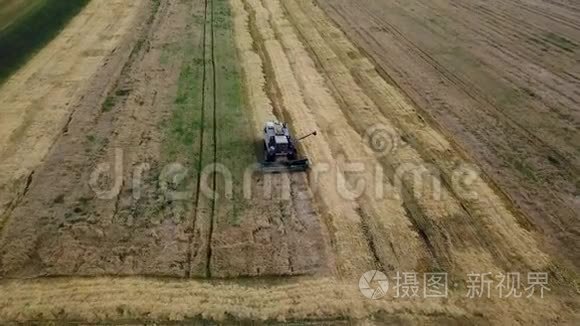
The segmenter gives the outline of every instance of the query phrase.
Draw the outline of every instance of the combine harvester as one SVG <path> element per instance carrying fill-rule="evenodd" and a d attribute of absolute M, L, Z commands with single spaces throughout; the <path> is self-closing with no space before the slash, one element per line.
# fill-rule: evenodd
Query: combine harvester
<path fill-rule="evenodd" d="M 264 131 L 264 160 L 261 164 L 261 171 L 265 173 L 300 172 L 308 171 L 311 162 L 306 158 L 299 158 L 298 153 L 297 144 L 308 137 L 317 135 L 316 131 L 313 132 L 296 140 L 294 140 L 286 123 L 274 121 L 270 121 L 265 124 Z"/>

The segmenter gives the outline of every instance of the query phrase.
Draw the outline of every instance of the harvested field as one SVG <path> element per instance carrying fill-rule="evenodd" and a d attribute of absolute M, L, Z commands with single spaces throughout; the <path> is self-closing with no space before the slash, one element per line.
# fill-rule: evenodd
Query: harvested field
<path fill-rule="evenodd" d="M 578 57 L 580 38 L 580 6 L 569 1 L 479 1 L 464 3 L 452 1 L 377 1 L 319 0 L 319 4 L 359 46 L 369 53 L 381 69 L 381 73 L 399 87 L 416 104 L 422 115 L 445 133 L 463 151 L 481 166 L 485 174 L 511 203 L 513 208 L 521 217 L 519 223 L 525 228 L 541 233 L 547 249 L 577 268 L 580 261 L 578 213 L 580 209 L 580 112 L 580 67 Z"/>
<path fill-rule="evenodd" d="M 22 195 L 26 190 L 34 170 L 49 152 L 59 135 L 66 131 L 77 101 L 84 100 L 86 93 L 94 89 L 93 77 L 111 51 L 123 49 L 125 54 L 130 51 L 129 46 L 122 43 L 123 39 L 130 38 L 127 31 L 137 20 L 138 7 L 136 3 L 113 2 L 106 5 L 101 1 L 94 1 L 71 22 L 67 30 L 45 48 L 3 85 L 0 91 L 2 102 L 2 117 L 0 124 L 0 229 L 7 217 L 16 206 Z M 114 72 L 120 64 L 114 61 L 124 60 L 121 52 L 118 58 L 111 58 L 108 72 Z M 105 80 L 100 87 L 108 87 L 109 80 Z M 112 26 L 107 23 L 108 19 L 116 21 Z M 97 87 L 95 97 L 101 96 Z M 63 57 L 70 58 L 65 62 L 61 61 Z M 91 38 L 84 35 L 90 34 Z"/>
<path fill-rule="evenodd" d="M 100 83 L 103 89 L 90 91 L 95 101 L 81 100 L 67 123 L 65 130 L 39 168 L 29 173 L 24 195 L 14 200 L 27 203 L 8 211 L 8 220 L 4 231 L 1 268 L 7 277 L 24 277 L 47 275 L 139 275 L 191 277 L 307 274 L 327 270 L 325 242 L 319 221 L 309 199 L 305 177 L 274 176 L 271 181 L 254 175 L 256 200 L 246 201 L 242 193 L 242 181 L 245 169 L 255 162 L 253 128 L 248 127 L 248 116 L 243 107 L 238 65 L 229 22 L 229 9 L 225 1 L 216 2 L 216 7 L 171 2 L 134 9 L 145 17 L 131 43 L 113 81 L 109 70 L 104 76 L 96 76 L 93 85 Z M 233 172 L 235 193 L 230 197 L 202 193 L 204 188 L 220 188 L 219 181 L 206 168 L 214 162 Z M 273 197 L 263 197 L 265 184 L 273 183 Z M 282 187 L 288 184 L 294 196 L 282 198 Z M 141 184 L 136 195 L 136 176 Z M 301 250 L 308 250 L 312 256 L 302 254 Z M 47 208 L 44 214 L 32 213 Z M 46 189 L 61 189 L 57 193 Z"/>
<path fill-rule="evenodd" d="M 534 324 L 573 323 L 580 318 L 577 271 L 568 252 L 556 253 L 554 247 L 575 242 L 541 230 L 509 194 L 511 188 L 489 174 L 487 163 L 477 157 L 412 95 L 372 50 L 399 44 L 378 41 L 373 49 L 365 46 L 377 30 L 381 8 L 401 8 L 397 1 L 377 5 L 371 15 L 355 2 L 315 0 L 194 0 L 108 1 L 92 0 L 59 36 L 0 87 L 0 100 L 13 104 L 0 109 L 0 202 L 0 323 L 53 322 L 129 324 L 157 323 L 373 324 Z M 287 121 L 296 137 L 318 130 L 318 135 L 298 142 L 299 151 L 310 159 L 311 169 L 305 173 L 263 174 L 255 166 L 262 158 L 264 121 Z M 468 296 L 474 289 L 472 273 L 487 274 L 496 285 L 504 274 L 521 272 L 523 282 L 527 273 L 547 273 L 549 289 L 528 296 L 501 298 L 504 288 L 490 287 L 490 295 Z M 361 291 L 361 276 L 372 269 L 384 272 L 392 283 L 379 300 L 367 299 Z M 426 273 L 445 274 L 445 297 L 427 297 Z M 400 297 L 400 273 L 419 273 L 414 297 Z M 384 58 L 406 76 L 421 68 L 410 66 L 412 56 Z M 484 123 L 461 127 L 462 133 L 486 128 Z M 384 24 L 404 19 L 393 14 Z M 429 85 L 431 79 L 412 81 Z"/>

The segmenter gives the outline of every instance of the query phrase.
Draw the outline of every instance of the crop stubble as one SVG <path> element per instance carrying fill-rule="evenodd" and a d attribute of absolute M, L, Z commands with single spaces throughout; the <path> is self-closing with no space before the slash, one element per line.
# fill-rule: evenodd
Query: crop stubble
<path fill-rule="evenodd" d="M 190 234 L 191 214 L 171 206 L 158 215 L 160 222 L 137 221 L 150 202 L 140 206 L 130 201 L 130 186 L 125 182 L 121 196 L 115 202 L 89 208 L 89 215 L 103 212 L 96 225 L 109 227 L 99 232 L 94 227 L 64 232 L 84 238 L 95 236 L 114 245 L 129 241 L 130 246 L 104 247 L 93 261 L 100 265 L 65 271 L 66 261 L 52 260 L 27 244 L 33 260 L 17 262 L 23 268 L 14 275 L 65 274 L 185 275 L 218 277 L 311 274 L 316 276 L 274 279 L 201 281 L 98 278 L 86 280 L 73 277 L 53 280 L 3 281 L 0 286 L 5 294 L 0 317 L 4 320 L 63 319 L 88 321 L 182 319 L 328 320 L 332 322 L 375 316 L 378 320 L 395 322 L 460 322 L 486 320 L 498 323 L 555 321 L 558 317 L 569 319 L 574 314 L 562 299 L 551 292 L 545 300 L 517 301 L 486 300 L 486 306 L 462 298 L 460 293 L 452 290 L 450 300 L 398 300 L 391 297 L 376 301 L 362 300 L 356 285 L 362 272 L 378 267 L 387 271 L 449 271 L 453 280 L 461 283 L 465 272 L 482 269 L 494 273 L 515 265 L 521 271 L 549 269 L 549 257 L 538 248 L 533 231 L 525 230 L 491 187 L 480 177 L 467 189 L 478 197 L 464 197 L 452 187 L 453 168 L 466 162 L 441 133 L 430 127 L 395 88 L 379 76 L 372 65 L 311 0 L 231 0 L 234 30 L 251 130 L 259 140 L 263 122 L 278 117 L 289 121 L 298 135 L 319 129 L 320 135 L 301 144 L 301 148 L 315 163 L 313 171 L 306 175 L 253 176 L 252 189 L 259 195 L 272 183 L 276 197 L 255 199 L 239 219 L 239 226 L 223 223 L 228 217 L 232 203 L 225 202 L 226 209 L 208 219 L 207 210 L 201 215 L 204 232 Z M 124 80 L 138 80 L 129 96 L 115 103 L 111 111 L 127 107 L 108 127 L 92 126 L 98 136 L 114 130 L 116 135 L 94 161 L 114 154 L 115 144 L 139 149 L 130 154 L 129 167 L 145 158 L 160 165 L 165 163 L 159 156 L 162 137 L 147 119 L 159 121 L 170 115 L 171 94 L 176 92 L 179 61 L 152 75 L 151 67 L 160 60 L 156 40 L 182 41 L 177 35 L 185 26 L 184 3 L 164 2 L 159 10 L 164 18 L 153 25 L 151 43 L 126 70 L 113 90 L 126 90 Z M 413 178 L 398 180 L 396 170 L 402 165 L 422 166 L 427 162 L 436 166 L 444 181 L 441 201 L 417 195 Z M 385 156 L 370 150 L 364 132 L 377 123 L 393 128 L 401 138 L 399 146 Z M 367 194 L 356 200 L 344 200 L 336 183 L 352 186 L 361 178 L 372 184 L 381 183 L 389 194 L 400 192 L 400 196 L 378 198 Z M 379 178 L 367 171 L 355 176 L 345 172 L 346 162 L 356 160 L 368 167 L 380 165 L 386 173 Z M 201 257 L 209 257 L 191 269 L 186 262 L 197 236 L 208 242 L 201 247 Z M 90 296 L 90 305 L 75 305 L 53 298 L 72 289 L 86 300 Z M 53 249 L 55 231 L 47 227 L 33 244 Z M 15 210 L 26 221 L 26 207 L 35 201 L 36 176 L 25 203 Z M 205 155 L 219 159 L 220 148 L 211 150 L 217 139 L 211 133 Z M 153 96 L 152 88 L 173 80 L 173 90 Z M 6 241 L 7 227 L 2 245 L 5 253 L 18 254 L 20 248 Z M 160 26 L 178 17 L 175 31 L 166 35 Z M 37 173 L 48 190 L 50 166 Z M 69 132 L 82 132 L 87 126 L 73 119 Z M 216 75 L 211 72 L 209 93 L 219 94 L 220 84 L 211 80 Z M 155 112 L 153 104 L 159 96 L 166 104 L 161 112 Z M 64 165 L 58 158 L 75 147 L 58 152 L 48 162 Z M 216 130 L 224 120 L 209 119 L 208 130 Z M 318 172 L 316 165 L 330 163 L 331 173 Z M 201 0 L 189 8 L 199 14 L 204 7 Z M 290 189 L 290 198 L 277 197 L 285 187 Z M 247 303 L 238 308 L 224 303 L 233 301 Z M 34 299 L 36 309 L 20 309 Z M 430 171 L 425 172 L 426 179 L 437 177 Z M 130 229 L 135 235 L 128 240 L 125 235 Z M 184 216 L 173 221 L 162 217 Z M 210 99 L 209 110 L 218 109 Z M 97 248 L 91 243 L 86 253 Z M 54 214 L 75 208 L 75 204 Z M 15 222 L 12 231 L 22 229 Z M 39 218 L 35 225 L 47 221 Z"/>
<path fill-rule="evenodd" d="M 370 54 L 384 76 L 400 87 L 411 100 L 415 102 L 423 117 L 442 130 L 456 146 L 480 165 L 486 177 L 493 182 L 492 189 L 511 202 L 519 223 L 525 228 L 540 233 L 543 248 L 576 268 L 580 255 L 578 248 L 578 211 L 580 207 L 578 157 L 580 147 L 578 106 L 580 99 L 578 89 L 580 75 L 577 59 L 580 30 L 578 23 L 580 8 L 575 4 L 565 1 L 477 1 L 473 2 L 431 1 L 333 1 L 319 0 L 319 4 L 359 46 Z"/>

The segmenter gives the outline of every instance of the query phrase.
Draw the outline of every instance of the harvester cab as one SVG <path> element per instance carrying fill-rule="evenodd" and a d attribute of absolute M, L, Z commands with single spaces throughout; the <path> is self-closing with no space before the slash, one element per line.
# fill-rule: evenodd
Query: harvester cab
<path fill-rule="evenodd" d="M 274 121 L 270 121 L 265 124 L 264 131 L 264 160 L 261 165 L 263 172 L 270 173 L 293 172 L 302 172 L 308 170 L 310 164 L 308 158 L 299 158 L 297 146 L 298 142 L 310 136 L 318 134 L 313 132 L 297 140 L 293 138 L 286 123 Z"/>

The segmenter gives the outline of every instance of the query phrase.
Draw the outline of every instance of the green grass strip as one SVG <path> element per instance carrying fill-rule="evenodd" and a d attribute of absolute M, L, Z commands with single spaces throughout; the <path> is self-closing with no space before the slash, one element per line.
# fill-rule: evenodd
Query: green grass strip
<path fill-rule="evenodd" d="M 203 45 L 201 41 L 203 33 L 203 13 L 197 12 L 192 18 L 193 30 L 181 50 L 171 46 L 166 47 L 160 59 L 162 65 L 172 60 L 180 51 L 184 51 L 186 59 L 182 67 L 177 95 L 175 99 L 172 115 L 162 127 L 165 131 L 165 138 L 163 148 L 166 162 L 178 162 L 185 165 L 191 173 L 187 184 L 196 184 L 198 172 L 213 163 L 213 88 L 211 60 L 211 32 L 208 20 L 206 35 L 207 39 L 205 63 L 206 67 L 205 100 L 203 104 L 204 113 L 202 117 Z M 217 163 L 222 164 L 233 174 L 234 198 L 230 201 L 222 197 L 216 204 L 220 207 L 228 207 L 227 222 L 236 225 L 240 223 L 240 217 L 248 204 L 244 199 L 242 191 L 243 176 L 247 167 L 256 162 L 255 140 L 251 122 L 245 107 L 241 74 L 232 31 L 231 15 L 228 0 L 214 0 L 216 80 Z M 199 146 L 201 134 L 204 135 L 203 148 Z"/>
<path fill-rule="evenodd" d="M 217 163 L 223 164 L 228 170 L 232 172 L 234 189 L 234 195 L 233 202 L 227 203 L 225 199 L 218 200 L 218 205 L 229 205 L 231 209 L 231 214 L 228 219 L 231 224 L 239 224 L 241 215 L 246 208 L 248 204 L 243 197 L 243 175 L 247 168 L 257 160 L 255 146 L 257 141 L 254 137 L 253 126 L 249 116 L 249 110 L 245 109 L 241 70 L 233 33 L 233 24 L 228 0 L 215 0 L 215 54 L 217 70 L 217 124 L 218 144 Z"/>

